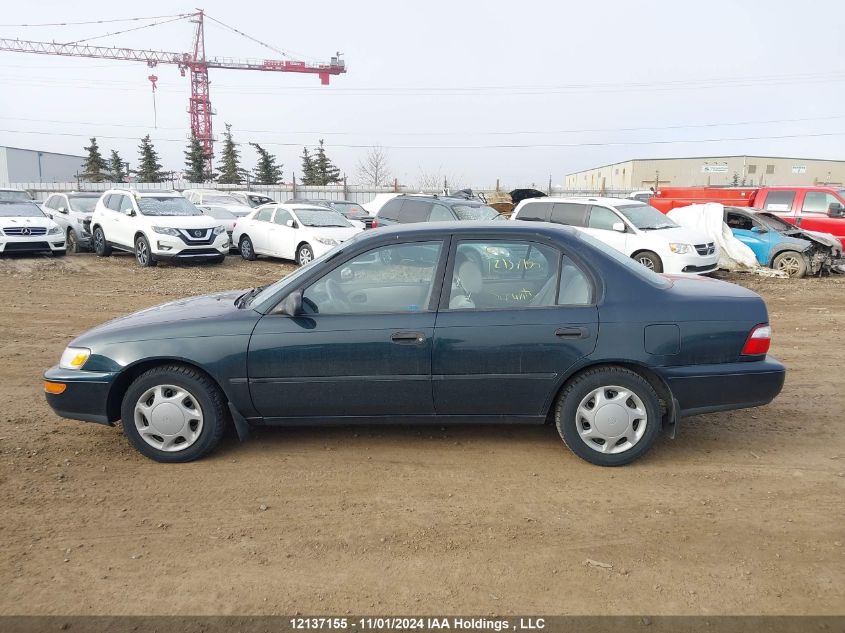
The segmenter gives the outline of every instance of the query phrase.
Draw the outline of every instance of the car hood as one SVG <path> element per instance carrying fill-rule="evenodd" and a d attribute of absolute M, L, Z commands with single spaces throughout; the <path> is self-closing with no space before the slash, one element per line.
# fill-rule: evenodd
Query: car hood
<path fill-rule="evenodd" d="M 55 222 L 46 217 L 0 217 L 0 227 L 6 228 L 19 227 L 41 227 L 49 229 L 57 226 Z"/>
<path fill-rule="evenodd" d="M 195 216 L 144 216 L 144 219 L 154 226 L 159 226 L 180 229 L 195 229 L 193 228 L 206 229 L 220 226 L 221 222 L 207 215 L 197 215 Z"/>
<path fill-rule="evenodd" d="M 360 228 L 355 226 L 349 227 L 310 227 L 306 226 L 302 228 L 312 235 L 334 239 L 340 242 L 346 241 L 355 235 L 361 232 Z"/>
<path fill-rule="evenodd" d="M 197 337 L 211 334 L 215 328 L 227 329 L 233 322 L 246 320 L 254 323 L 261 315 L 249 309 L 239 309 L 234 302 L 246 290 L 235 290 L 181 299 L 145 309 L 113 320 L 98 326 L 86 332 L 73 341 L 71 345 L 96 348 L 98 344 L 153 339 L 162 339 L 182 337 Z M 226 331 L 227 334 L 239 334 L 238 327 Z"/>
<path fill-rule="evenodd" d="M 638 229 L 640 233 L 658 239 L 663 239 L 667 242 L 690 244 L 694 245 L 707 243 L 714 241 L 702 232 L 684 227 L 680 226 L 665 229 L 647 230 Z"/>

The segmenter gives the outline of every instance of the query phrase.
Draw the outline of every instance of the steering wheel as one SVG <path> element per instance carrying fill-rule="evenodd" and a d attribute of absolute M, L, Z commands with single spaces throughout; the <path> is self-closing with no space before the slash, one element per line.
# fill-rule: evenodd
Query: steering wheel
<path fill-rule="evenodd" d="M 338 283 L 332 279 L 326 280 L 326 290 L 329 298 L 334 307 L 337 312 L 348 312 L 352 310 L 346 294 Z"/>

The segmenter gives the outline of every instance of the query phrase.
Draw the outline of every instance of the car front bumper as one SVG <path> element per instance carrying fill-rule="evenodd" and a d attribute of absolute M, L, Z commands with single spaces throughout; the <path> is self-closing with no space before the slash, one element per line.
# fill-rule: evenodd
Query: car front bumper
<path fill-rule="evenodd" d="M 718 270 L 719 256 L 718 248 L 714 254 L 702 256 L 696 253 L 676 254 L 671 253 L 661 254 L 661 256 L 664 266 L 663 272 L 667 274 L 679 274 L 683 275 L 694 274 L 706 274 Z"/>
<path fill-rule="evenodd" d="M 45 392 L 47 402 L 56 414 L 65 418 L 103 424 L 111 424 L 108 413 L 108 395 L 117 374 L 101 372 L 93 372 L 81 370 L 67 370 L 55 366 L 45 372 L 44 381 L 66 385 L 64 392 L 60 394 Z"/>
<path fill-rule="evenodd" d="M 65 235 L 61 234 L 33 236 L 7 236 L 0 234 L 0 253 L 30 252 L 41 252 L 64 251 L 66 247 L 65 242 Z"/>
<path fill-rule="evenodd" d="M 194 246 L 189 246 L 177 238 L 162 235 L 156 236 L 154 242 L 150 244 L 151 250 L 155 258 L 160 261 L 205 260 L 216 258 L 227 255 L 230 249 L 230 237 L 224 232 L 210 244 Z"/>
<path fill-rule="evenodd" d="M 713 412 L 761 406 L 769 403 L 781 392 L 785 378 L 786 369 L 777 359 L 769 356 L 762 360 L 744 362 L 659 368 L 658 371 L 666 382 L 678 404 L 680 417 Z"/>

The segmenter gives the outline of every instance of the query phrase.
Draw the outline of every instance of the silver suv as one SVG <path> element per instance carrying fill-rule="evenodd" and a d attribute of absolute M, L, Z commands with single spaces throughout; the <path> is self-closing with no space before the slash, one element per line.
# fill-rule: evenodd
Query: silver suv
<path fill-rule="evenodd" d="M 43 204 L 44 213 L 58 224 L 66 237 L 67 250 L 72 253 L 77 253 L 91 248 L 91 238 L 90 221 L 100 193 L 90 192 L 70 192 L 68 193 L 55 193 L 50 195 Z"/>

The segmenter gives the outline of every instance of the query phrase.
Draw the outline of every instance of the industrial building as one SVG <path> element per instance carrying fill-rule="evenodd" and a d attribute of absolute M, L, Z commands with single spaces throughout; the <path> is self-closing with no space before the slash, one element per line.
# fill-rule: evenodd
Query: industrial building
<path fill-rule="evenodd" d="M 664 185 L 682 186 L 757 185 L 814 185 L 823 184 L 841 186 L 845 181 L 845 160 L 832 160 L 762 156 L 739 155 L 731 156 L 649 159 L 634 159 L 565 175 L 565 188 L 570 189 L 593 190 L 635 190 Z"/>
<path fill-rule="evenodd" d="M 3 146 L 0 146 L 0 185 L 6 186 L 12 184 L 58 182 L 73 182 L 77 180 L 77 174 L 81 172 L 85 157 L 81 156 Z"/>

